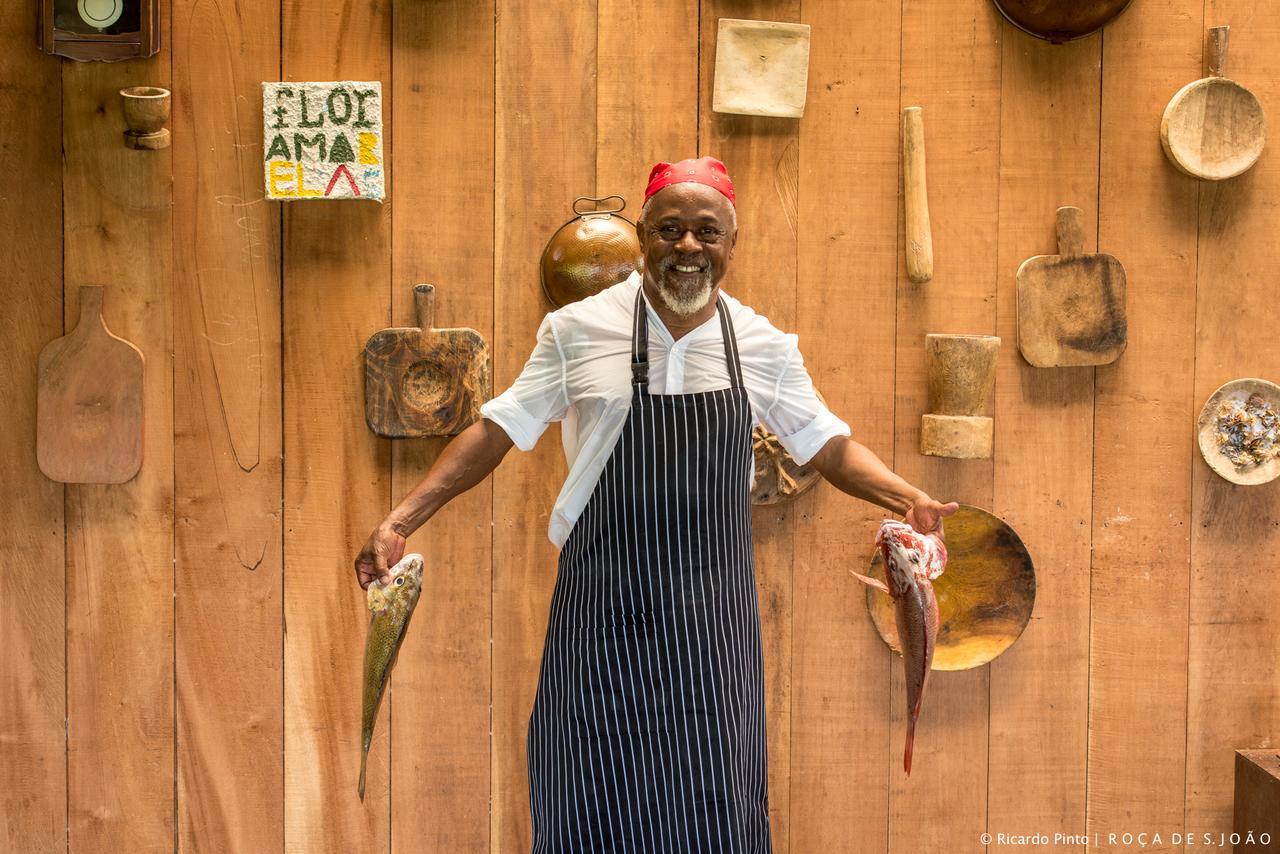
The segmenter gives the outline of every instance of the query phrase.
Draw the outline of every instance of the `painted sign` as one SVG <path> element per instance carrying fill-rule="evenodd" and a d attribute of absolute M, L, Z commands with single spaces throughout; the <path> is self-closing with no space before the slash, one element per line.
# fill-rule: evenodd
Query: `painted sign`
<path fill-rule="evenodd" d="M 383 200 L 385 165 L 382 146 L 381 82 L 263 82 L 264 138 L 264 173 L 267 199 L 282 200 L 341 199 Z"/>

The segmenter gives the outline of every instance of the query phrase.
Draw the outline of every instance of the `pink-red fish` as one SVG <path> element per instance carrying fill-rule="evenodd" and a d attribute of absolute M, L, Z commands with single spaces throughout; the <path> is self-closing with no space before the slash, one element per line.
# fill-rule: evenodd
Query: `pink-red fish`
<path fill-rule="evenodd" d="M 931 582 L 942 574 L 947 560 L 947 549 L 938 533 L 921 534 L 905 523 L 885 520 L 876 535 L 876 544 L 883 558 L 888 584 L 858 573 L 851 573 L 864 582 L 889 594 L 895 602 L 897 627 L 905 668 L 908 717 L 903 769 L 909 777 L 911 769 L 914 732 L 931 666 L 939 624 L 937 604 Z"/>

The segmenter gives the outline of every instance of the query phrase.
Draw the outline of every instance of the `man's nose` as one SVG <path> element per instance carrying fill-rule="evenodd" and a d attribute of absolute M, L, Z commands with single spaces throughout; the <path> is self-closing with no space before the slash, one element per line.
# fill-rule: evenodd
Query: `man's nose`
<path fill-rule="evenodd" d="M 694 235 L 692 229 L 685 229 L 675 247 L 681 252 L 690 253 L 696 252 L 701 250 L 701 244 Z"/>

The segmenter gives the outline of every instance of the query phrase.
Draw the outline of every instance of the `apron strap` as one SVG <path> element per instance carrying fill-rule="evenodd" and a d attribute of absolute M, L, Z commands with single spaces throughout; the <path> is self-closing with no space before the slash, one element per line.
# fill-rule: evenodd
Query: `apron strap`
<path fill-rule="evenodd" d="M 720 319 L 729 375 L 733 388 L 740 389 L 744 387 L 739 354 L 734 327 L 722 295 L 717 294 L 717 310 Z"/>
<path fill-rule="evenodd" d="M 632 360 L 631 360 L 633 387 L 637 390 L 647 392 L 648 376 L 648 333 L 647 316 L 643 293 L 643 283 L 637 292 L 635 308 L 633 314 Z"/>
<path fill-rule="evenodd" d="M 631 362 L 633 387 L 647 392 L 648 378 L 648 330 L 647 315 L 642 284 L 637 293 L 633 316 L 632 356 Z M 734 327 L 722 295 L 717 294 L 717 313 L 719 317 L 731 386 L 736 389 L 742 389 L 744 385 L 739 354 Z"/>

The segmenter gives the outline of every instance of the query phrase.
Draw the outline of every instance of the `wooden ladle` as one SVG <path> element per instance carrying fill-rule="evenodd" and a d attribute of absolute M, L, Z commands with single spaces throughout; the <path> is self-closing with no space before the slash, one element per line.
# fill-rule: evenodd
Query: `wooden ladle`
<path fill-rule="evenodd" d="M 1170 161 L 1181 171 L 1193 177 L 1210 180 L 1221 180 L 1237 176 L 1253 166 L 1265 146 L 1266 126 L 1262 107 L 1255 95 L 1244 86 L 1223 76 L 1227 55 L 1229 27 L 1221 26 L 1210 29 L 1209 76 L 1189 83 L 1175 94 L 1164 111 L 1160 129 L 1162 145 Z"/>

